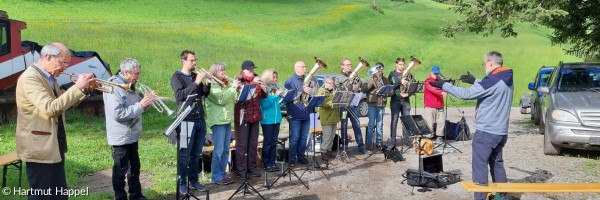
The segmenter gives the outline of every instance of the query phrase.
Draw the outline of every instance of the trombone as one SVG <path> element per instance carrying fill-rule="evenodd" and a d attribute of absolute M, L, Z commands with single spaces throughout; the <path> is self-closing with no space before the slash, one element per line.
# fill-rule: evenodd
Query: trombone
<path fill-rule="evenodd" d="M 158 98 L 156 98 L 151 95 L 149 95 L 153 101 L 152 105 L 159 113 L 163 113 L 166 109 L 167 115 L 167 116 L 171 116 L 174 112 L 174 111 L 170 109 L 165 105 L 163 101 Z M 150 94 L 153 90 L 148 86 L 143 84 L 138 80 L 139 87 L 138 88 L 139 92 L 145 95 L 148 94 Z"/>
<path fill-rule="evenodd" d="M 108 81 L 96 78 L 92 78 L 101 85 L 97 86 L 99 85 L 89 85 L 83 90 L 88 91 L 97 90 L 102 92 L 104 93 L 108 93 L 113 94 L 114 92 L 114 87 L 119 87 L 127 91 L 131 88 L 131 83 L 127 84 L 121 84 Z M 77 77 L 81 75 L 82 74 L 74 73 L 69 73 L 61 72 L 60 74 L 69 76 L 72 83 L 73 82 L 74 83 L 73 77 Z"/>

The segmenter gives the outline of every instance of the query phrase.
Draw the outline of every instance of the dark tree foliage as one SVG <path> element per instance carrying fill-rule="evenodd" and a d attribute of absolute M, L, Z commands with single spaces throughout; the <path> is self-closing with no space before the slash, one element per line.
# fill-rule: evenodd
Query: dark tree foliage
<path fill-rule="evenodd" d="M 519 23 L 528 22 L 534 25 L 540 25 L 548 27 L 554 30 L 553 34 L 548 36 L 553 45 L 564 45 L 569 47 L 565 51 L 569 54 L 588 59 L 596 60 L 600 59 L 600 32 L 599 28 L 600 24 L 600 0 L 453 0 L 456 7 L 452 7 L 451 9 L 462 15 L 455 23 L 442 27 L 445 36 L 452 37 L 461 31 L 473 32 L 487 36 L 499 30 L 502 37 L 516 37 L 518 34 L 514 29 L 515 24 Z"/>

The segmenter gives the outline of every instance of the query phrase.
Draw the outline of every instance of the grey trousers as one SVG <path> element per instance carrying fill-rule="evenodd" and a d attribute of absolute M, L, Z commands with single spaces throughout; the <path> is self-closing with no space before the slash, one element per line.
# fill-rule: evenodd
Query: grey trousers
<path fill-rule="evenodd" d="M 489 166 L 489 171 L 491 174 L 492 182 L 499 183 L 505 183 L 507 180 L 502 154 L 503 148 L 507 141 L 507 135 L 497 135 L 478 130 L 477 129 L 473 136 L 472 149 L 472 176 L 473 182 L 480 183 L 488 183 L 488 164 Z M 486 199 L 486 193 L 475 192 L 474 195 L 474 199 L 478 200 L 482 200 Z M 501 199 L 503 199 L 504 195 L 501 195 Z"/>
<path fill-rule="evenodd" d="M 331 152 L 332 150 L 333 141 L 335 134 L 336 128 L 336 124 L 331 124 L 333 125 L 323 125 L 321 126 L 322 130 L 322 142 L 320 147 L 322 153 L 327 152 Z"/>
<path fill-rule="evenodd" d="M 445 116 L 444 109 L 442 108 L 432 108 L 426 107 L 425 110 L 424 114 L 424 118 L 427 122 L 434 135 L 441 137 L 445 135 L 444 130 L 445 122 L 444 120 Z M 435 130 L 434 128 L 434 124 L 436 125 Z"/>

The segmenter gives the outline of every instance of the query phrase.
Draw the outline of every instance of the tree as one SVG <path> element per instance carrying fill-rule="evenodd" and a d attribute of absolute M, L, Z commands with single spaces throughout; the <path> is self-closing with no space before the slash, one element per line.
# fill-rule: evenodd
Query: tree
<path fill-rule="evenodd" d="M 553 45 L 566 45 L 571 47 L 565 49 L 566 53 L 587 59 L 600 60 L 600 0 L 453 0 L 458 6 L 451 8 L 451 9 L 467 18 L 463 19 L 459 18 L 455 23 L 442 27 L 445 36 L 452 37 L 458 33 L 463 31 L 481 33 L 485 36 L 492 34 L 499 28 L 503 38 L 510 37 L 516 37 L 518 34 L 514 29 L 515 24 L 526 22 L 536 25 L 541 25 L 553 29 L 553 34 L 548 36 Z"/>

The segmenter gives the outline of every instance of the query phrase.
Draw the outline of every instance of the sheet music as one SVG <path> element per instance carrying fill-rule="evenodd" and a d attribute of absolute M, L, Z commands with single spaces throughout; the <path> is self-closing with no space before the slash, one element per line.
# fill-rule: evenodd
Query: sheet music
<path fill-rule="evenodd" d="M 358 106 L 360 102 L 362 95 L 362 93 L 354 93 L 353 92 L 354 96 L 350 104 L 350 106 Z"/>

